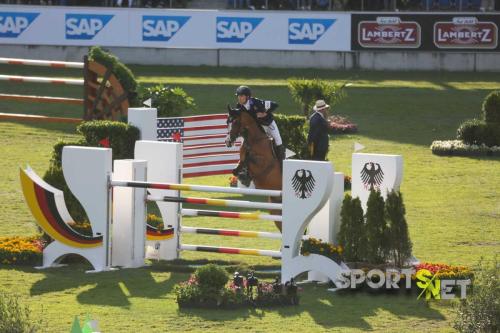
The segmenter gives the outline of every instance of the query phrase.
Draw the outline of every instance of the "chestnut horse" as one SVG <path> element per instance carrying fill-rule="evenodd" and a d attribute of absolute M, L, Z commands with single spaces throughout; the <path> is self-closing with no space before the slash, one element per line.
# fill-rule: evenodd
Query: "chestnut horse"
<path fill-rule="evenodd" d="M 248 169 L 249 174 L 253 181 L 256 189 L 282 190 L 282 171 L 280 162 L 273 150 L 273 143 L 272 139 L 268 137 L 261 126 L 257 123 L 257 119 L 245 109 L 229 109 L 228 124 L 228 135 L 226 141 L 228 147 L 232 146 L 238 137 L 242 136 L 244 140 L 240 150 L 240 160 L 239 164 L 244 163 Z M 281 197 L 269 197 L 270 202 L 281 203 Z M 281 215 L 281 211 L 272 210 L 270 214 Z M 275 221 L 277 227 L 281 232 L 281 222 Z"/>

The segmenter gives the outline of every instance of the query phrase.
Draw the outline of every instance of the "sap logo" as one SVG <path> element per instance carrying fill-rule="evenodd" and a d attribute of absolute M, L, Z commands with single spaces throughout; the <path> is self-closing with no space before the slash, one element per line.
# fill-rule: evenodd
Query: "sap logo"
<path fill-rule="evenodd" d="M 320 39 L 323 34 L 332 26 L 336 19 L 312 19 L 290 18 L 289 21 L 289 31 L 288 38 L 289 44 L 313 44 Z"/>
<path fill-rule="evenodd" d="M 148 16 L 144 15 L 142 21 L 142 37 L 143 41 L 169 41 L 183 26 L 190 18 L 190 16 Z"/>
<path fill-rule="evenodd" d="M 223 43 L 242 43 L 256 28 L 263 20 L 263 18 L 235 17 L 217 17 L 216 26 L 217 32 L 216 41 Z"/>
<path fill-rule="evenodd" d="M 66 24 L 66 39 L 87 40 L 92 40 L 108 23 L 115 15 L 82 14 L 66 14 L 65 22 Z"/>
<path fill-rule="evenodd" d="M 26 30 L 31 24 L 39 15 L 39 13 L 33 13 L 11 12 L 0 12 L 0 38 L 16 38 Z"/>

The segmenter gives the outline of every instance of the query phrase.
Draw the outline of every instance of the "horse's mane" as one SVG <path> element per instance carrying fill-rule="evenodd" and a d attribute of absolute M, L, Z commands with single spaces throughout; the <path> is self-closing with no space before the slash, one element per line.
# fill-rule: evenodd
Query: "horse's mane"
<path fill-rule="evenodd" d="M 247 110 L 243 107 L 244 108 L 240 108 L 240 112 L 248 114 L 253 120 L 258 129 L 263 133 L 267 135 L 263 128 L 262 127 L 258 122 L 258 118 L 257 118 L 256 114 Z"/>

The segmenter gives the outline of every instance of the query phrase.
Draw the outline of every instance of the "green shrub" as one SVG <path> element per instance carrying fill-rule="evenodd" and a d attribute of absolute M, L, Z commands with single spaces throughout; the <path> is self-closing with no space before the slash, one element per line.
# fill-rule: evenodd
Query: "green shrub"
<path fill-rule="evenodd" d="M 461 140 L 465 143 L 470 145 L 471 144 L 478 144 L 479 142 L 481 127 L 484 123 L 484 122 L 478 119 L 470 119 L 472 120 L 467 120 L 463 122 L 460 126 L 457 131 L 457 139 Z"/>
<path fill-rule="evenodd" d="M 102 139 L 109 138 L 110 146 L 113 150 L 113 159 L 129 159 L 134 157 L 134 151 L 135 141 L 139 139 L 139 130 L 135 127 L 121 122 L 100 120 L 81 123 L 77 128 L 77 132 L 83 135 L 83 138 L 75 142 L 67 142 L 60 140 L 54 145 L 49 168 L 43 177 L 46 182 L 64 192 L 65 201 L 71 216 L 77 224 L 88 222 L 88 218 L 82 206 L 69 189 L 64 178 L 61 164 L 63 147 L 69 145 L 99 147 Z"/>
<path fill-rule="evenodd" d="M 51 166 L 47 171 L 43 177 L 43 180 L 54 187 L 60 190 L 64 193 L 64 199 L 69 212 L 71 216 L 75 221 L 75 222 L 82 223 L 89 220 L 84 209 L 76 198 L 70 190 L 65 181 L 61 166 Z M 58 164 L 60 165 L 60 159 Z"/>
<path fill-rule="evenodd" d="M 338 242 L 343 248 L 343 256 L 348 261 L 360 261 L 364 260 L 366 255 L 365 251 L 366 242 L 366 238 L 364 222 L 363 211 L 359 198 L 353 198 L 348 194 L 346 194 L 343 201 L 341 211 L 341 224 L 338 236 Z"/>
<path fill-rule="evenodd" d="M 158 112 L 158 117 L 173 117 L 181 115 L 184 111 L 197 109 L 193 98 L 188 95 L 182 88 L 178 87 L 171 88 L 163 85 L 157 85 L 152 87 L 142 89 L 140 96 L 140 100 L 144 101 L 151 98 L 153 107 L 157 108 Z"/>
<path fill-rule="evenodd" d="M 480 271 L 475 274 L 475 278 L 473 282 L 473 292 L 468 294 L 466 298 L 461 300 L 456 312 L 456 316 L 454 324 L 454 328 L 463 333 L 490 332 L 500 332 L 500 265 L 496 259 L 491 267 L 486 267 L 480 263 Z"/>
<path fill-rule="evenodd" d="M 77 128 L 77 132 L 83 135 L 87 146 L 91 146 L 96 147 L 100 146 L 99 142 L 107 137 L 110 142 L 110 147 L 113 151 L 113 159 L 129 159 L 134 157 L 134 153 L 135 141 L 139 140 L 140 136 L 140 132 L 139 129 L 131 125 L 120 122 L 112 121 L 90 121 L 81 123 Z"/>
<path fill-rule="evenodd" d="M 487 123 L 481 120 L 475 119 L 471 120 L 468 120 L 461 124 L 461 125 L 457 131 L 457 139 L 462 140 L 465 144 L 472 145 L 479 145 L 484 144 L 489 147 L 496 146 L 500 146 L 500 124 L 492 123 Z"/>
<path fill-rule="evenodd" d="M 89 60 L 97 62 L 107 67 L 112 69 L 112 71 L 120 82 L 124 90 L 128 92 L 129 96 L 129 102 L 131 106 L 139 106 L 139 100 L 137 94 L 137 88 L 138 84 L 131 70 L 127 66 L 120 62 L 118 58 L 110 53 L 106 52 L 99 46 L 95 46 L 90 48 L 88 55 Z"/>
<path fill-rule="evenodd" d="M 500 125 L 500 90 L 491 92 L 485 99 L 482 106 L 482 110 L 483 118 L 486 123 L 496 124 Z"/>
<path fill-rule="evenodd" d="M 389 251 L 388 242 L 388 234 L 385 216 L 384 207 L 385 203 L 380 191 L 375 191 L 371 190 L 367 203 L 367 208 L 365 217 L 366 221 L 365 227 L 367 240 L 366 245 L 366 258 L 368 263 L 375 264 L 385 263 Z"/>
<path fill-rule="evenodd" d="M 3 291 L 0 291 L 0 332 L 17 333 L 36 332 L 40 330 L 40 322 L 34 322 L 31 317 L 31 313 L 29 308 L 20 304 L 18 297 L 7 293 Z"/>
<path fill-rule="evenodd" d="M 292 158 L 296 159 L 307 159 L 309 155 L 307 148 L 307 133 L 306 118 L 302 116 L 291 116 L 279 114 L 275 114 L 274 118 L 279 129 L 283 142 L 284 146 L 297 154 Z"/>
<path fill-rule="evenodd" d="M 333 109 L 338 102 L 345 97 L 345 94 L 340 83 L 331 81 L 316 79 L 303 79 L 293 78 L 288 80 L 288 87 L 293 99 L 300 104 L 303 110 L 303 114 L 307 116 L 317 100 L 322 99 Z"/>
<path fill-rule="evenodd" d="M 68 142 L 61 139 L 59 139 L 59 141 L 53 146 L 53 150 L 50 162 L 50 167 L 53 168 L 59 169 L 63 166 L 61 165 L 62 161 L 62 151 L 64 146 L 87 146 L 87 142 L 83 139 L 79 139 L 81 140 L 73 142 Z M 49 182 L 53 187 L 59 188 L 56 186 Z M 44 176 L 44 180 L 48 182 L 45 178 Z"/>
<path fill-rule="evenodd" d="M 402 195 L 399 191 L 392 190 L 387 196 L 385 203 L 385 213 L 389 226 L 389 238 L 390 252 L 397 267 L 402 267 L 411 256 L 412 252 L 412 244 L 408 232 L 408 226 L 405 217 L 405 208 Z"/>
<path fill-rule="evenodd" d="M 209 289 L 213 290 L 218 291 L 222 290 L 224 286 L 225 286 L 229 279 L 228 274 L 224 268 L 214 264 L 209 264 L 199 268 L 195 271 L 194 275 L 199 285 L 203 289 Z"/>

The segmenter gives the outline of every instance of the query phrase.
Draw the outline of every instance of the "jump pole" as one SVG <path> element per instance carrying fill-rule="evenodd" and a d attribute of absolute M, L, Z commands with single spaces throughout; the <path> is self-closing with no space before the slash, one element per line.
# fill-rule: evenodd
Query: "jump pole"
<path fill-rule="evenodd" d="M 239 188 L 215 186 L 198 185 L 188 184 L 162 183 L 146 182 L 136 182 L 121 180 L 115 180 L 111 181 L 111 186 L 133 187 L 153 189 L 166 190 L 185 191 L 208 192 L 249 195 L 278 197 L 282 195 L 282 192 L 278 190 L 273 190 L 253 189 Z"/>
<path fill-rule="evenodd" d="M 182 226 L 181 225 L 180 230 L 181 233 L 202 234 L 208 235 L 231 236 L 235 237 L 258 238 L 281 239 L 281 234 L 279 233 L 248 231 L 239 230 L 219 229 L 203 228 Z"/>
<path fill-rule="evenodd" d="M 182 203 L 186 203 L 203 205 L 220 206 L 229 207 L 248 208 L 255 209 L 278 210 L 282 209 L 282 204 L 276 203 L 255 202 L 249 201 L 236 200 L 214 199 L 205 198 L 187 197 L 179 197 L 165 196 L 161 197 L 149 196 L 147 198 L 148 201 L 160 201 Z"/>
<path fill-rule="evenodd" d="M 182 209 L 181 212 L 182 216 L 195 216 L 214 217 L 244 219 L 259 220 L 282 221 L 282 215 L 273 215 L 265 214 L 250 212 L 238 212 L 222 211 L 204 210 L 186 209 Z"/>
<path fill-rule="evenodd" d="M 62 68 L 69 68 L 84 69 L 84 62 L 72 62 L 56 61 L 42 60 L 28 59 L 10 58 L 0 57 L 0 64 L 18 65 L 39 66 L 43 67 Z"/>

